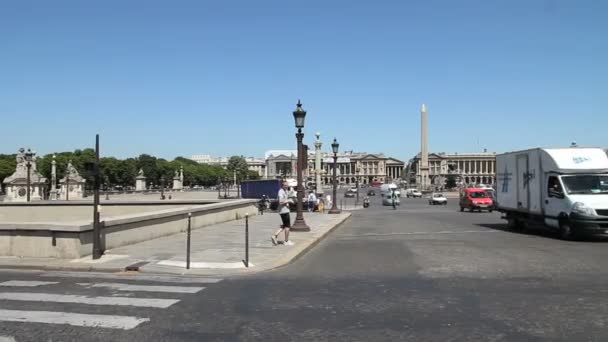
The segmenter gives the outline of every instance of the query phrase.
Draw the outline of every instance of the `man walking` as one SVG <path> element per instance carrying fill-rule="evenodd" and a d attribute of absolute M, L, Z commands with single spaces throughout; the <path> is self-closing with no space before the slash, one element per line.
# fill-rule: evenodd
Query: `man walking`
<path fill-rule="evenodd" d="M 317 203 L 317 199 L 315 194 L 314 191 L 310 191 L 309 195 L 308 196 L 308 211 L 310 212 L 314 212 Z"/>
<path fill-rule="evenodd" d="M 271 236 L 271 240 L 274 246 L 278 244 L 277 238 L 280 233 L 284 231 L 285 233 L 284 245 L 292 246 L 294 244 L 289 240 L 290 220 L 290 215 L 289 204 L 293 202 L 288 196 L 287 190 L 288 186 L 287 182 L 283 182 L 281 188 L 278 193 L 278 212 L 282 220 L 282 224 L 278 230 Z"/>

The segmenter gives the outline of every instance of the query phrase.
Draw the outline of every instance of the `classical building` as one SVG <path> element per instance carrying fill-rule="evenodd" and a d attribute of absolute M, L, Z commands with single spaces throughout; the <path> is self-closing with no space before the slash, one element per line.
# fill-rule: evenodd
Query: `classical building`
<path fill-rule="evenodd" d="M 456 176 L 456 183 L 464 185 L 472 185 L 479 184 L 494 185 L 496 178 L 496 153 L 485 153 L 455 153 L 451 154 L 441 153 L 432 153 L 428 155 L 428 179 L 421 179 L 420 174 L 421 158 L 420 153 L 409 161 L 406 170 L 406 181 L 412 186 L 421 188 L 423 184 L 430 184 L 436 188 L 442 188 L 449 175 Z"/>
<path fill-rule="evenodd" d="M 214 165 L 219 165 L 225 168 L 228 165 L 229 157 L 217 157 L 206 154 L 198 154 L 196 155 L 192 155 L 190 159 L 198 163 Z M 266 164 L 265 160 L 253 157 L 245 157 L 249 170 L 254 171 L 258 173 L 260 177 L 264 177 L 266 173 Z"/>
<path fill-rule="evenodd" d="M 265 153 L 265 171 L 264 178 L 296 178 L 297 154 L 297 150 L 270 150 Z"/>

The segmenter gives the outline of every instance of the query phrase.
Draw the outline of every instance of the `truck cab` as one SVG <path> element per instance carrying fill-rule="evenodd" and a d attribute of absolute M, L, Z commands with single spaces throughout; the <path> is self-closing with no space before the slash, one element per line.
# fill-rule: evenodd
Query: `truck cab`
<path fill-rule="evenodd" d="M 608 235 L 608 174 L 566 174 L 548 173 L 546 179 L 545 202 L 544 201 L 545 225 L 559 230 L 562 237 L 567 238 L 577 235 L 591 234 L 596 235 Z"/>

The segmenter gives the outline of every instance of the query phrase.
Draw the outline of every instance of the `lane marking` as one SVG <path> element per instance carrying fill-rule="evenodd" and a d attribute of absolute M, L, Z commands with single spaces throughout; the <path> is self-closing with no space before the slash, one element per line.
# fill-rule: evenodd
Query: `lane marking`
<path fill-rule="evenodd" d="M 107 315 L 87 314 L 83 314 L 63 312 L 41 311 L 4 310 L 3 310 L 0 309 L 0 321 L 15 322 L 48 323 L 46 324 L 65 324 L 75 326 L 121 329 L 127 330 L 132 329 L 142 323 L 150 321 L 150 318 L 142 318 L 127 316 Z"/>
<path fill-rule="evenodd" d="M 109 288 L 120 291 L 132 291 L 155 292 L 182 293 L 196 293 L 204 289 L 204 287 L 197 287 L 175 286 L 144 285 L 137 285 L 118 283 L 77 283 L 78 285 L 97 288 L 102 287 Z"/>
<path fill-rule="evenodd" d="M 220 269 L 233 269 L 246 268 L 243 262 L 223 262 L 225 263 L 219 262 L 190 262 L 190 268 L 197 268 Z M 157 263 L 159 265 L 170 266 L 174 266 L 184 268 L 186 267 L 186 262 L 184 261 L 164 260 Z M 254 267 L 255 264 L 249 263 L 249 268 Z"/>
<path fill-rule="evenodd" d="M 47 302 L 70 303 L 94 305 L 105 305 L 128 306 L 143 307 L 166 308 L 178 302 L 178 299 L 141 298 L 117 297 L 91 297 L 80 295 L 69 295 L 42 293 L 24 292 L 0 292 L 0 299 L 18 301 L 34 301 Z"/>
<path fill-rule="evenodd" d="M 35 287 L 39 286 L 46 285 L 58 284 L 58 282 L 38 281 L 28 281 L 10 280 L 12 281 L 7 281 L 0 283 L 0 286 L 19 287 Z"/>
<path fill-rule="evenodd" d="M 409 235 L 413 235 L 436 234 L 451 234 L 474 233 L 497 233 L 500 231 L 490 230 L 469 230 L 465 231 L 449 231 L 427 232 L 410 232 L 388 233 L 368 233 L 353 235 L 355 234 L 347 235 L 342 235 L 339 237 L 355 237 L 378 236 L 388 236 Z"/>
<path fill-rule="evenodd" d="M 216 283 L 223 280 L 220 278 L 195 277 L 181 276 L 150 275 L 143 274 L 123 273 L 117 274 L 93 272 L 80 272 L 55 271 L 51 272 L 47 272 L 40 275 L 42 277 L 65 278 L 82 278 L 93 279 L 91 278 L 105 279 L 136 280 L 160 282 L 171 283 L 192 283 L 196 284 L 211 283 Z"/>

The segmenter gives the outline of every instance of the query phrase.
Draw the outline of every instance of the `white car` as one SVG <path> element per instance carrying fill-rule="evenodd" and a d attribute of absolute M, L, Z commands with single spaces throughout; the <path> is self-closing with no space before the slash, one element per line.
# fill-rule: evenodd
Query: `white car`
<path fill-rule="evenodd" d="M 416 198 L 422 198 L 422 194 L 419 190 L 415 189 L 408 189 L 406 192 L 406 197 L 409 198 L 411 197 Z"/>
<path fill-rule="evenodd" d="M 432 193 L 430 197 L 429 198 L 429 204 L 432 205 L 447 205 L 447 199 L 443 194 L 439 193 Z"/>

